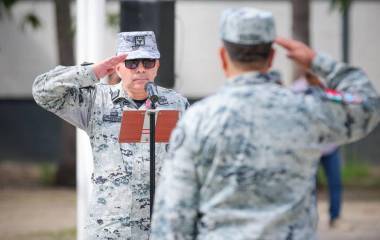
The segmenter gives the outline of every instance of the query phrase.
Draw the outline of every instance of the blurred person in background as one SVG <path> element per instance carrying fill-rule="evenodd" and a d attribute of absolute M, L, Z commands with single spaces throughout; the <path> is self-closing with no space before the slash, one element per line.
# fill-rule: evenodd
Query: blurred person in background
<path fill-rule="evenodd" d="M 341 226 L 342 224 L 340 217 L 342 202 L 342 192 L 343 190 L 341 178 L 341 168 L 342 160 L 339 148 L 336 144 L 329 144 L 329 145 L 322 147 L 322 155 L 320 159 L 320 163 L 322 167 L 327 180 L 329 200 L 329 227 L 334 228 Z M 304 76 L 294 81 L 291 88 L 294 92 L 302 92 L 306 94 L 314 91 L 324 95 L 325 98 L 329 98 L 332 100 L 341 100 L 336 98 L 336 95 L 328 95 L 333 89 L 327 89 L 321 81 L 313 74 L 309 72 L 305 72 Z M 349 225 L 344 225 L 347 227 Z"/>
<path fill-rule="evenodd" d="M 332 229 L 340 226 L 340 220 L 342 201 L 342 193 L 343 189 L 341 179 L 341 166 L 342 162 L 339 147 L 334 145 L 329 145 L 331 146 L 326 147 L 320 160 L 322 166 L 327 179 L 328 190 L 329 198 L 329 217 L 330 215 L 329 225 Z"/>

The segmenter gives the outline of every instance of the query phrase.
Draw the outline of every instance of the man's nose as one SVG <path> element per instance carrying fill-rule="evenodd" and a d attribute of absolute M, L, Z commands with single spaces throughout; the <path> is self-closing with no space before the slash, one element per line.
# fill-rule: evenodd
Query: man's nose
<path fill-rule="evenodd" d="M 145 66 L 144 68 L 143 64 L 141 60 L 138 64 L 137 69 L 136 67 L 137 72 L 141 72 L 139 73 L 144 72 L 145 72 Z"/>

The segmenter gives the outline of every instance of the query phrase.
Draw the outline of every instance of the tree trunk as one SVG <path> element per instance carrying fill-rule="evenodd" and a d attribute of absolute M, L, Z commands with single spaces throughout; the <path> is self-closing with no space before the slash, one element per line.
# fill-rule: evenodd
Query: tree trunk
<path fill-rule="evenodd" d="M 292 28 L 293 38 L 302 42 L 308 45 L 310 45 L 310 30 L 309 32 L 310 23 L 309 25 L 310 19 L 310 0 L 293 0 L 291 1 L 292 7 Z M 294 79 L 298 78 L 303 74 L 300 69 L 295 66 L 294 69 L 293 75 Z"/>
<path fill-rule="evenodd" d="M 56 176 L 56 184 L 62 186 L 75 186 L 76 180 L 76 128 L 64 121 L 62 121 L 61 139 L 62 147 L 61 146 L 62 152 Z M 58 52 L 59 58 L 59 64 L 67 66 L 74 65 L 73 35 L 71 28 L 72 25 L 71 20 L 71 16 L 70 5 L 71 1 L 67 0 L 55 0 L 56 25 L 57 33 Z"/>

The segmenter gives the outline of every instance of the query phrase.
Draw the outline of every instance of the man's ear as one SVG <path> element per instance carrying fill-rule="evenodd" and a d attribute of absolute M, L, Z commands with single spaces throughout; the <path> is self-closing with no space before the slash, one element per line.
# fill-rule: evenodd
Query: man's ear
<path fill-rule="evenodd" d="M 221 46 L 223 47 L 220 47 L 219 52 L 219 56 L 221 61 L 222 67 L 222 68 L 224 71 L 225 72 L 226 72 L 228 64 L 227 63 L 227 53 L 225 47 Z"/>
<path fill-rule="evenodd" d="M 152 80 L 154 81 L 158 73 L 160 65 L 160 61 L 161 60 L 157 59 L 154 67 L 155 71 L 153 75 L 153 79 Z"/>
<path fill-rule="evenodd" d="M 268 69 L 272 67 L 273 62 L 274 58 L 276 52 L 274 48 L 271 48 L 270 51 L 268 59 Z"/>
<path fill-rule="evenodd" d="M 156 63 L 157 69 L 157 73 L 159 70 L 160 64 L 160 60 L 158 58 Z"/>
<path fill-rule="evenodd" d="M 119 69 L 123 66 L 120 65 L 120 63 L 115 66 L 115 71 L 119 78 L 123 78 L 121 76 L 121 69 Z"/>

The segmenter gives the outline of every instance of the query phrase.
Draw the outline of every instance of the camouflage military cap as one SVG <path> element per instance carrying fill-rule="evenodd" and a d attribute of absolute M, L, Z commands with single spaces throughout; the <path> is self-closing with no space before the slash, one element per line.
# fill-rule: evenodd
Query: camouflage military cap
<path fill-rule="evenodd" d="M 158 59 L 160 58 L 160 54 L 158 49 L 154 32 L 150 31 L 141 31 L 139 32 L 122 32 L 118 34 L 117 56 L 118 55 L 126 53 L 128 54 L 127 59 L 132 59 L 147 58 Z"/>
<path fill-rule="evenodd" d="M 233 43 L 249 45 L 253 45 L 273 42 L 276 36 L 275 25 L 272 13 L 266 11 L 260 10 L 253 8 L 243 7 L 245 8 L 234 8 L 225 10 L 222 15 L 220 29 L 221 38 L 229 42 Z"/>

